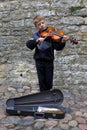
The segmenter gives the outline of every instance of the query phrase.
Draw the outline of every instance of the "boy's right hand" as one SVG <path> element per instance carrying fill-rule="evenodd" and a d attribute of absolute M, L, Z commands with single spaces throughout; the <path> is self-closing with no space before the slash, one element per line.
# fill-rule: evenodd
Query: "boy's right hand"
<path fill-rule="evenodd" d="M 46 39 L 41 37 L 36 40 L 36 41 L 39 45 L 41 43 Z"/>

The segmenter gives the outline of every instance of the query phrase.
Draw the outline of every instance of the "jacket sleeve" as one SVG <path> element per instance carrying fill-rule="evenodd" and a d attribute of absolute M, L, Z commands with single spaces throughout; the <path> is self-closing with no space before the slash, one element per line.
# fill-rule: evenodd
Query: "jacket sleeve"
<path fill-rule="evenodd" d="M 62 43 L 61 40 L 57 42 L 55 42 L 53 43 L 54 47 L 54 49 L 58 51 L 63 50 L 66 44 L 67 43 Z"/>
<path fill-rule="evenodd" d="M 37 45 L 36 40 L 34 37 L 32 37 L 26 42 L 26 46 L 30 49 L 33 50 L 36 46 Z"/>

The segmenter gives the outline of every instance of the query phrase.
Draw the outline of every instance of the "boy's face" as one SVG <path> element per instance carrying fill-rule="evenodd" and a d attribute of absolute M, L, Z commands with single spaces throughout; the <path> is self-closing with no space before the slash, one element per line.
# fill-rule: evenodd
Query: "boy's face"
<path fill-rule="evenodd" d="M 46 24 L 45 20 L 42 20 L 36 24 L 36 28 L 41 31 L 45 30 L 46 28 Z"/>

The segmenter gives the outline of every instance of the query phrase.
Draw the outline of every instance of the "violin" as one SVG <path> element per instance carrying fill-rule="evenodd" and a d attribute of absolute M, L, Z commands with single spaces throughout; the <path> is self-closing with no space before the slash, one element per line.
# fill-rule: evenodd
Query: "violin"
<path fill-rule="evenodd" d="M 62 30 L 55 30 L 55 28 L 50 26 L 47 28 L 47 30 L 41 32 L 40 36 L 41 34 L 41 37 L 45 38 L 49 37 L 53 38 L 51 39 L 53 40 L 57 42 L 57 41 L 61 40 L 61 37 L 62 39 L 64 35 L 64 31 Z M 78 44 L 78 41 L 76 39 L 72 38 L 69 37 L 70 42 L 74 44 Z"/>

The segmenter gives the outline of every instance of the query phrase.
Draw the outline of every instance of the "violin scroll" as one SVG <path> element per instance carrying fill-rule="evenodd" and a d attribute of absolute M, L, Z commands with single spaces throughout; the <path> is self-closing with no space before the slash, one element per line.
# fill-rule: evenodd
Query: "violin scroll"
<path fill-rule="evenodd" d="M 78 41 L 76 40 L 77 39 L 72 37 L 70 40 L 71 43 L 74 44 L 78 44 Z"/>

